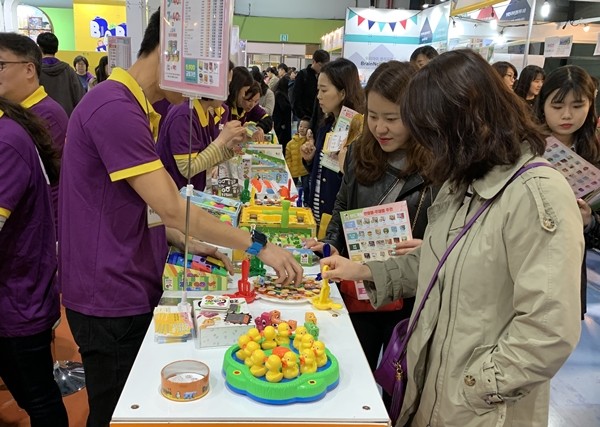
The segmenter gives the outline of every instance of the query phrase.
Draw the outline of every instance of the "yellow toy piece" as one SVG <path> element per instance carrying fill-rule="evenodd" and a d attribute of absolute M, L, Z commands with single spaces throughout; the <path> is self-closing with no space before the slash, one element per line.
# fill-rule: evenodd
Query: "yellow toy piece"
<path fill-rule="evenodd" d="M 246 360 L 244 359 L 248 356 L 247 355 L 244 350 L 244 349 L 247 344 L 247 343 L 251 341 L 251 338 L 246 334 L 242 335 L 238 338 L 238 344 L 240 348 L 236 353 L 236 357 L 241 360 Z"/>
<path fill-rule="evenodd" d="M 339 309 L 343 308 L 342 304 L 334 303 L 330 298 L 330 287 L 328 279 L 323 279 L 321 283 L 321 289 L 318 295 L 311 299 L 311 303 L 315 308 L 320 310 Z M 323 266 L 322 273 L 324 273 L 329 270 L 329 266 Z"/>
<path fill-rule="evenodd" d="M 273 326 L 266 326 L 262 333 L 264 338 L 261 346 L 263 350 L 271 350 L 277 347 L 277 343 L 276 339 L 277 335 L 277 332 Z"/>
<path fill-rule="evenodd" d="M 282 359 L 282 373 L 285 379 L 291 379 L 295 378 L 299 375 L 299 371 L 298 360 L 297 356 L 293 351 L 289 351 L 285 353 Z"/>
<path fill-rule="evenodd" d="M 302 374 L 313 373 L 317 371 L 317 365 L 314 353 L 312 349 L 302 349 L 300 352 L 300 356 L 301 366 L 300 370 Z"/>
<path fill-rule="evenodd" d="M 278 345 L 281 346 L 289 346 L 291 333 L 291 329 L 288 323 L 284 322 L 282 322 L 277 325 L 277 334 L 278 332 L 276 339 Z"/>
<path fill-rule="evenodd" d="M 247 335 L 254 341 L 258 343 L 261 341 L 262 337 L 258 329 L 256 328 L 252 328 L 247 331 Z"/>
<path fill-rule="evenodd" d="M 325 351 L 325 345 L 323 342 L 319 341 L 315 341 L 312 348 L 316 358 L 316 362 L 318 367 L 320 367 L 324 366 L 327 362 L 327 355 Z"/>
<path fill-rule="evenodd" d="M 314 323 L 316 326 L 317 324 L 317 319 L 316 315 L 312 312 L 306 312 L 305 315 L 305 323 Z"/>
<path fill-rule="evenodd" d="M 260 345 L 253 341 L 249 341 L 244 348 L 245 355 L 244 360 L 245 365 L 249 367 L 252 366 L 253 363 L 251 359 L 251 355 L 252 355 L 254 351 L 260 349 Z"/>
<path fill-rule="evenodd" d="M 263 350 L 259 349 L 254 351 L 250 357 L 252 364 L 250 367 L 250 372 L 256 377 L 261 377 L 265 375 L 268 369 L 265 366 L 266 356 Z"/>
<path fill-rule="evenodd" d="M 308 331 L 306 327 L 302 326 L 301 326 L 297 328 L 295 332 L 295 336 L 293 342 L 293 347 L 299 350 L 300 350 L 301 346 L 302 338 L 303 336 L 308 334 Z"/>
<path fill-rule="evenodd" d="M 267 371 L 265 377 L 268 382 L 279 382 L 283 379 L 283 374 L 281 371 L 282 365 L 282 361 L 278 356 L 274 355 L 270 355 L 267 359 L 265 364 Z"/>
<path fill-rule="evenodd" d="M 298 350 L 307 349 L 312 349 L 315 341 L 313 336 L 308 333 L 302 337 L 301 342 L 301 348 Z"/>

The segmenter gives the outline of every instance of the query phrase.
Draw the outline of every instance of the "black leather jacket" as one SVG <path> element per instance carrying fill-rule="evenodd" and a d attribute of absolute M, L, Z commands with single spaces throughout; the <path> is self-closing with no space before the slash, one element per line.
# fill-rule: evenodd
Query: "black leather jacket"
<path fill-rule="evenodd" d="M 355 179 L 352 149 L 352 144 L 348 151 L 345 161 L 346 169 L 341 186 L 336 199 L 331 220 L 328 226 L 324 242 L 333 245 L 343 256 L 347 256 L 347 248 L 340 216 L 340 212 L 348 210 L 380 205 L 398 181 L 398 170 L 389 164 L 386 169 L 386 173 L 375 183 L 369 186 L 365 186 L 358 183 Z M 405 177 L 404 185 L 395 201 L 406 200 L 409 212 L 411 225 L 413 224 L 412 233 L 414 238 L 422 239 L 427 223 L 427 210 L 435 199 L 440 187 L 436 186 L 426 185 L 422 176 L 417 173 Z M 423 194 L 423 199 L 420 210 L 418 207 Z M 415 222 L 415 216 L 418 209 L 420 211 Z"/>

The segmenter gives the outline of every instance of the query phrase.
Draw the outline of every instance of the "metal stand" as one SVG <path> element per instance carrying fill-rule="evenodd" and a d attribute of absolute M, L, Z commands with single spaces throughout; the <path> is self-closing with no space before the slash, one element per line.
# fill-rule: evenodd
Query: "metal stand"
<path fill-rule="evenodd" d="M 54 379 L 58 385 L 63 397 L 76 393 L 85 387 L 85 375 L 82 363 L 70 361 L 55 361 L 53 371 L 54 375 Z"/>

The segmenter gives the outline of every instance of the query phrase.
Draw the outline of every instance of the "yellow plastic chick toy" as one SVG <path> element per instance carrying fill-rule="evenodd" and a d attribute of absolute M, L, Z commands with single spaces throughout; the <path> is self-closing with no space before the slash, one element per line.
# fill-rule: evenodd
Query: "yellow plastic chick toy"
<path fill-rule="evenodd" d="M 277 347 L 277 343 L 276 339 L 277 335 L 277 332 L 273 326 L 266 326 L 263 331 L 263 335 L 264 339 L 261 345 L 262 349 L 267 350 L 271 350 Z"/>
<path fill-rule="evenodd" d="M 285 379 L 291 379 L 295 378 L 299 375 L 299 371 L 298 360 L 297 356 L 293 351 L 289 351 L 285 353 L 282 359 L 282 373 Z"/>
<path fill-rule="evenodd" d="M 279 382 L 283 377 L 283 373 L 281 372 L 282 364 L 281 360 L 278 356 L 274 355 L 270 355 L 267 359 L 265 364 L 267 371 L 265 377 L 268 382 Z"/>
<path fill-rule="evenodd" d="M 243 358 L 245 365 L 249 367 L 253 365 L 251 358 L 252 353 L 256 350 L 260 349 L 260 345 L 253 341 L 249 341 L 246 345 L 244 349 L 245 355 L 245 357 Z"/>
<path fill-rule="evenodd" d="M 257 348 L 250 357 L 252 364 L 250 367 L 250 372 L 256 377 L 261 377 L 265 375 L 268 369 L 265 366 L 266 356 L 263 350 Z"/>
<path fill-rule="evenodd" d="M 307 333 L 302 337 L 299 350 L 306 349 L 312 349 L 315 341 L 313 336 Z"/>
<path fill-rule="evenodd" d="M 302 326 L 301 326 L 296 329 L 295 336 L 293 342 L 293 347 L 299 350 L 300 350 L 300 346 L 301 342 L 303 336 L 308 334 L 306 327 Z"/>
<path fill-rule="evenodd" d="M 252 328 L 247 331 L 247 335 L 254 341 L 258 343 L 260 343 L 261 339 L 262 339 L 261 335 L 258 329 L 256 328 Z"/>
<path fill-rule="evenodd" d="M 242 335 L 238 338 L 238 344 L 240 348 L 236 353 L 236 357 L 241 360 L 244 360 L 247 356 L 245 352 L 244 351 L 245 345 L 246 347 L 247 343 L 251 341 L 251 338 L 246 334 Z"/>
<path fill-rule="evenodd" d="M 323 342 L 319 341 L 315 341 L 312 348 L 316 358 L 316 362 L 318 367 L 320 367 L 324 366 L 327 362 L 327 355 L 325 351 L 325 345 Z"/>
<path fill-rule="evenodd" d="M 313 373 L 317 371 L 317 365 L 314 353 L 312 349 L 302 349 L 300 352 L 300 356 L 301 366 L 300 370 L 302 374 Z"/>
<path fill-rule="evenodd" d="M 291 329 L 288 324 L 289 323 L 283 322 L 282 322 L 278 324 L 277 329 L 278 334 L 276 338 L 277 344 L 281 346 L 289 346 L 290 341 Z"/>

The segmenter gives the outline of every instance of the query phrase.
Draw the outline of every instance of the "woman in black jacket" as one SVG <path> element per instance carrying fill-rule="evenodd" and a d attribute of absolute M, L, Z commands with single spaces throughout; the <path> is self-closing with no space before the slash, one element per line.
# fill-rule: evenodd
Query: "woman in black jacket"
<path fill-rule="evenodd" d="M 332 252 L 347 256 L 346 244 L 339 212 L 395 202 L 403 200 L 407 202 L 414 240 L 397 244 L 392 248 L 396 255 L 401 255 L 419 246 L 427 224 L 427 209 L 433 202 L 439 188 L 430 186 L 418 172 L 428 157 L 420 146 L 414 143 L 400 116 L 400 105 L 409 81 L 417 70 L 412 64 L 395 61 L 390 61 L 379 66 L 371 76 L 365 89 L 367 100 L 367 118 L 362 137 L 350 146 L 346 159 L 344 177 L 336 199 L 331 221 L 327 229 L 326 237 L 323 242 L 308 241 L 307 246 L 317 251 L 321 250 L 324 242 L 332 245 Z M 410 317 L 414 299 L 395 302 L 375 311 L 368 300 L 359 300 L 355 284 L 343 282 L 341 291 L 355 329 L 371 368 L 375 369 L 380 351 L 389 341 L 393 327 L 401 320 Z"/>

